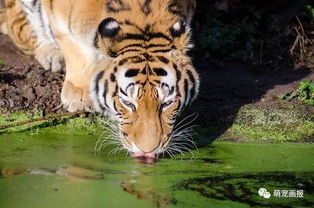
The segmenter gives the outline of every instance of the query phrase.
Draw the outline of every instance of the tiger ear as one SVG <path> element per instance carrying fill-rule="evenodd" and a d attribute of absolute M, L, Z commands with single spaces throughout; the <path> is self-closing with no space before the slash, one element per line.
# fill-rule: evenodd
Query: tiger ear
<path fill-rule="evenodd" d="M 192 19 L 193 14 L 196 7 L 196 0 L 172 0 L 170 4 L 169 5 L 169 11 L 178 15 L 184 18 L 187 25 L 189 25 Z"/>
<path fill-rule="evenodd" d="M 120 29 L 119 24 L 116 20 L 110 17 L 105 19 L 99 24 L 98 28 L 98 32 L 101 36 L 103 38 L 111 38 L 117 35 Z"/>

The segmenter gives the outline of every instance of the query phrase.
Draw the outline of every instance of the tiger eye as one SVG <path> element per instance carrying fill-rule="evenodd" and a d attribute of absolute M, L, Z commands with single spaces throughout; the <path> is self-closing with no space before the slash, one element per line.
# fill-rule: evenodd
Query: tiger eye
<path fill-rule="evenodd" d="M 100 24 L 98 28 L 98 32 L 101 36 L 103 39 L 103 37 L 107 38 L 111 38 L 117 35 L 120 29 L 119 24 L 115 19 L 110 17 L 103 20 Z"/>

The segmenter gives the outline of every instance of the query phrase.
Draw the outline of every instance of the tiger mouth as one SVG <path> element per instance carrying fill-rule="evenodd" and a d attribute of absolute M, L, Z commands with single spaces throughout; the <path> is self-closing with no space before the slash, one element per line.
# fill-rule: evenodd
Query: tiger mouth
<path fill-rule="evenodd" d="M 153 153 L 134 153 L 130 155 L 138 162 L 141 163 L 149 164 L 152 164 L 157 161 L 157 158 L 155 154 Z"/>
<path fill-rule="evenodd" d="M 155 159 L 156 157 L 157 156 L 153 153 L 134 153 L 133 152 L 132 157 L 137 158 L 146 158 Z"/>

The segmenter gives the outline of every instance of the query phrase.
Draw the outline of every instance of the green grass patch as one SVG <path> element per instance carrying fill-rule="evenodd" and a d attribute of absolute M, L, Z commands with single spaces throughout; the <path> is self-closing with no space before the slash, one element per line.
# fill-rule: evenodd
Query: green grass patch
<path fill-rule="evenodd" d="M 40 111 L 34 111 L 30 112 L 16 112 L 6 115 L 0 114 L 0 127 L 8 127 L 0 130 L 0 135 L 5 134 L 17 132 L 30 131 L 35 134 L 43 131 L 53 133 L 58 133 L 74 135 L 97 135 L 101 134 L 104 130 L 104 126 L 102 120 L 107 120 L 100 116 L 96 116 L 90 115 L 86 117 L 81 117 L 78 115 L 73 115 L 73 116 L 65 114 L 64 115 L 60 114 L 49 115 L 45 117 Z"/>
<path fill-rule="evenodd" d="M 246 141 L 261 142 L 298 142 L 309 141 L 313 140 L 314 136 L 314 122 L 309 121 L 305 121 L 305 122 L 297 124 L 289 125 L 263 125 L 259 126 L 243 125 L 236 124 L 232 125 L 230 129 L 222 136 L 222 140 L 228 140 L 231 138 L 242 138 Z"/>

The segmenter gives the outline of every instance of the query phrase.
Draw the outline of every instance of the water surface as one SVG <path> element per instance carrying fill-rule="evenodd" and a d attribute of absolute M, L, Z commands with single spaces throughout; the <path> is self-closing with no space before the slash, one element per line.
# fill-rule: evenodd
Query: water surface
<path fill-rule="evenodd" d="M 154 207 L 216 207 L 310 207 L 314 205 L 314 144 L 256 144 L 234 143 L 216 143 L 184 155 L 178 155 L 174 158 L 164 158 L 152 165 L 137 163 L 123 152 L 117 154 L 109 153 L 114 147 L 109 145 L 102 153 L 95 154 L 94 147 L 97 137 L 43 134 L 18 133 L 0 136 L 0 208 L 8 208 L 21 207 L 25 208 L 58 207 L 111 207 L 145 208 Z M 303 190 L 303 197 L 273 197 L 274 190 Z M 266 188 L 271 194 L 269 200 L 258 195 L 259 188 Z"/>

